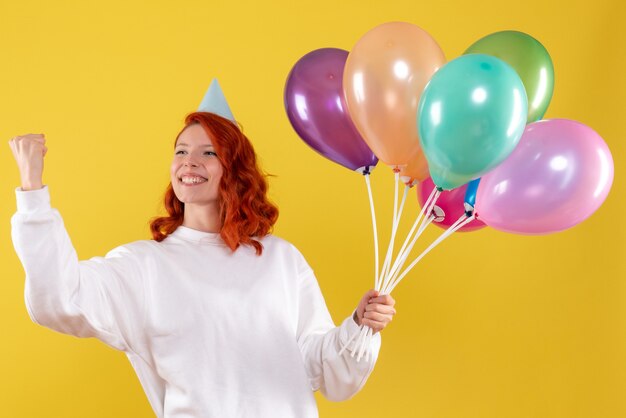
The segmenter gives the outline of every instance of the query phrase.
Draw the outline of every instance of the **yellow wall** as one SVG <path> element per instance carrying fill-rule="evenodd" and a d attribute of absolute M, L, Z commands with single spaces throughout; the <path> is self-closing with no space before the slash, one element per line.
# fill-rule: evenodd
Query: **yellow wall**
<path fill-rule="evenodd" d="M 398 317 L 383 334 L 383 346 L 376 369 L 363 391 L 350 401 L 332 404 L 318 396 L 321 417 L 528 418 L 617 418 L 626 416 L 626 226 L 621 209 L 626 205 L 622 168 L 626 163 L 624 116 L 626 91 L 626 11 L 620 0 L 506 2 L 493 0 L 459 1 L 275 1 L 266 5 L 251 1 L 154 1 L 131 4 L 120 0 L 101 2 L 23 0 L 0 2 L 0 139 L 31 132 L 47 134 L 49 151 L 45 161 L 44 183 L 49 185 L 54 206 L 60 210 L 80 258 L 102 255 L 119 244 L 148 237 L 147 219 L 156 214 L 167 182 L 172 143 L 186 113 L 196 108 L 212 77 L 218 77 L 234 112 L 253 141 L 266 170 L 278 176 L 271 180 L 271 194 L 282 210 L 275 233 L 297 244 L 314 268 L 336 322 L 348 314 L 373 282 L 372 239 L 367 198 L 362 178 L 318 156 L 295 136 L 281 102 L 286 76 L 297 59 L 313 49 L 332 46 L 349 50 L 364 32 L 385 21 L 404 20 L 425 28 L 440 44 L 450 60 L 477 39 L 498 30 L 516 29 L 539 38 L 554 59 L 556 81 L 554 96 L 546 116 L 576 119 L 594 128 L 606 140 L 613 154 L 617 175 L 606 203 L 586 222 L 556 235 L 527 237 L 486 230 L 452 237 L 429 255 L 396 291 Z M 15 209 L 14 188 L 19 185 L 19 175 L 8 145 L 0 145 L 0 253 L 2 265 L 0 276 L 0 417 L 147 417 L 154 416 L 126 357 L 94 340 L 79 340 L 38 327 L 29 320 L 23 301 L 23 271 L 11 245 L 9 220 Z M 393 192 L 391 172 L 381 165 L 373 177 L 383 242 L 389 235 Z M 422 242 L 430 242 L 441 230 L 431 227 Z M 410 211 L 417 211 L 416 197 L 411 193 Z"/>

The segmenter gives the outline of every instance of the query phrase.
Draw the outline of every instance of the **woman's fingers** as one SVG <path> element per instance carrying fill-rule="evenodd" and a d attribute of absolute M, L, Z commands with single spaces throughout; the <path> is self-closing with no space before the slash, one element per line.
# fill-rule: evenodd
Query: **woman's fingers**
<path fill-rule="evenodd" d="M 391 306 L 372 303 L 373 304 L 368 304 L 365 309 L 366 312 L 376 312 L 384 314 L 395 314 L 396 312 L 395 308 Z"/>
<path fill-rule="evenodd" d="M 381 295 L 370 299 L 369 303 L 378 303 L 386 305 L 393 306 L 395 305 L 395 301 L 391 296 L 391 295 L 386 294 L 388 295 Z"/>
<path fill-rule="evenodd" d="M 383 322 L 375 321 L 368 319 L 364 318 L 362 321 L 362 324 L 370 328 L 374 331 L 374 333 L 382 331 L 388 324 L 388 322 Z"/>
<path fill-rule="evenodd" d="M 362 324 L 367 326 L 372 329 L 375 333 L 382 330 L 392 321 L 396 311 L 394 307 L 396 301 L 389 295 L 378 295 L 378 296 L 371 298 L 366 306 L 362 315 Z"/>
<path fill-rule="evenodd" d="M 375 312 L 370 311 L 365 313 L 363 318 L 368 319 L 377 322 L 383 323 L 387 323 L 391 322 L 393 318 L 393 314 L 386 314 Z"/>
<path fill-rule="evenodd" d="M 45 143 L 45 135 L 43 134 L 28 134 L 24 135 L 20 135 L 12 138 L 9 142 L 18 143 L 22 142 L 23 141 L 32 141 L 43 144 Z"/>
<path fill-rule="evenodd" d="M 373 311 L 366 311 L 363 316 L 362 324 L 370 328 L 376 333 L 381 331 L 391 322 L 393 318 L 393 314 L 385 314 Z"/>
<path fill-rule="evenodd" d="M 392 320 L 397 311 L 394 309 L 395 301 L 390 295 L 382 295 L 377 291 L 372 289 L 365 293 L 357 308 L 358 325 L 366 325 L 376 332 L 378 332 L 385 328 Z"/>

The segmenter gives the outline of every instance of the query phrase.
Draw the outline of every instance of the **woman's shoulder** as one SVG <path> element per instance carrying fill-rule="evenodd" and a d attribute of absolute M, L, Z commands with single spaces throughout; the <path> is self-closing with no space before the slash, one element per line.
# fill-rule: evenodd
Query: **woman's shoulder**
<path fill-rule="evenodd" d="M 273 234 L 268 234 L 259 240 L 264 247 L 279 251 L 299 252 L 295 245 L 286 239 Z"/>
<path fill-rule="evenodd" d="M 109 251 L 106 255 L 106 257 L 113 257 L 117 256 L 126 257 L 133 257 L 140 258 L 153 255 L 159 252 L 159 248 L 160 246 L 158 242 L 154 240 L 142 239 L 119 245 Z"/>
<path fill-rule="evenodd" d="M 285 239 L 272 234 L 269 234 L 260 241 L 264 247 L 264 253 L 271 254 L 278 256 L 285 261 L 289 260 L 296 265 L 299 271 L 305 271 L 311 269 L 303 253 L 297 248 L 295 244 Z"/>

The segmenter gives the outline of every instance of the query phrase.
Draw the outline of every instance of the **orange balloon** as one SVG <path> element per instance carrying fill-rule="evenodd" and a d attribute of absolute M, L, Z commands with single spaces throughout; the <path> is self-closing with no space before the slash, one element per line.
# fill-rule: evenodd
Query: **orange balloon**
<path fill-rule="evenodd" d="M 419 154 L 410 159 L 407 165 L 400 168 L 399 174 L 402 180 L 408 185 L 412 187 L 418 182 L 422 182 L 430 176 L 429 171 L 428 165 L 426 159 L 420 148 Z"/>
<path fill-rule="evenodd" d="M 376 156 L 386 164 L 398 169 L 407 164 L 412 157 L 421 156 L 425 164 L 425 158 L 420 148 L 418 133 L 417 110 L 422 91 L 434 73 L 445 64 L 445 56 L 436 41 L 424 30 L 412 24 L 403 22 L 389 22 L 376 27 L 365 34 L 356 44 L 348 56 L 344 71 L 343 86 L 349 113 L 358 130 Z"/>

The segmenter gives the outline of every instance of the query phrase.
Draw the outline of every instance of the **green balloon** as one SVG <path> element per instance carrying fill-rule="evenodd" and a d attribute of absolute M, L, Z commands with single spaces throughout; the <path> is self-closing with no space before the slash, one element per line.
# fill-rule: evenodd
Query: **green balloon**
<path fill-rule="evenodd" d="M 487 54 L 503 60 L 513 67 L 520 77 L 525 87 L 528 99 L 528 111 L 527 124 L 541 119 L 545 113 L 553 95 L 554 83 L 554 70 L 552 61 L 548 52 L 542 44 L 530 35 L 516 31 L 502 31 L 485 36 L 470 46 L 463 54 Z"/>
<path fill-rule="evenodd" d="M 459 57 L 449 62 L 434 74 L 422 93 L 418 108 L 418 125 L 421 147 L 427 159 L 432 180 L 439 187 L 445 190 L 451 190 L 479 177 L 503 161 L 514 149 L 520 139 L 526 124 L 528 103 L 523 83 L 513 68 L 500 59 L 485 54 L 472 54 Z"/>

